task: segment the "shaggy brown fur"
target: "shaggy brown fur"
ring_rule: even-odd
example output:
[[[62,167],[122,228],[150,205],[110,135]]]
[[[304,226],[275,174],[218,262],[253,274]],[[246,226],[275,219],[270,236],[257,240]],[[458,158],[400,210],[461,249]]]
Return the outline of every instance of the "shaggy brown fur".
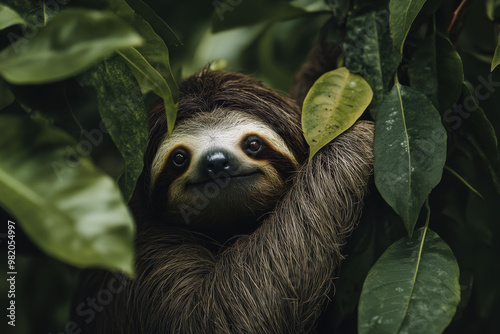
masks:
[[[187,80],[180,88],[179,121],[221,106],[230,110],[241,110],[257,116],[273,127],[286,141],[302,166],[293,176],[286,191],[274,209],[253,233],[241,236],[232,244],[221,246],[197,233],[158,222],[155,210],[161,210],[161,201],[149,197],[149,172],[153,157],[166,134],[166,122],[162,108],[152,111],[150,126],[151,135],[145,159],[145,168],[137,187],[132,206],[138,222],[138,234],[136,239],[137,277],[131,281],[124,281],[119,292],[113,295],[108,305],[102,307],[95,317],[82,315],[77,309],[73,317],[87,333],[274,333],[311,333],[325,305],[335,272],[342,258],[341,250],[346,238],[358,220],[372,167],[372,147],[373,125],[368,122],[359,122],[320,151],[310,162],[306,162],[307,150],[301,133],[299,108],[294,102],[282,97],[247,76],[221,72],[203,72]],[[102,292],[112,282],[117,282],[115,274],[94,270],[86,273],[77,303]]]

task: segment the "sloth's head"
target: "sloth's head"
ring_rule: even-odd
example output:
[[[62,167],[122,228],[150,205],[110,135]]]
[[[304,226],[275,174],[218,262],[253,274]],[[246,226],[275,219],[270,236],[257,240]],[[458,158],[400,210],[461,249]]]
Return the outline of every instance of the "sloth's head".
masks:
[[[232,73],[203,71],[187,79],[181,84],[177,122],[172,135],[168,136],[164,110],[161,106],[152,111],[150,118],[150,136],[142,179],[149,210],[167,224],[183,225],[195,229],[205,230],[222,229],[238,229],[228,224],[255,222],[262,216],[273,209],[284,190],[291,175],[296,171],[307,155],[307,150],[301,133],[299,109],[297,105],[247,76]]]

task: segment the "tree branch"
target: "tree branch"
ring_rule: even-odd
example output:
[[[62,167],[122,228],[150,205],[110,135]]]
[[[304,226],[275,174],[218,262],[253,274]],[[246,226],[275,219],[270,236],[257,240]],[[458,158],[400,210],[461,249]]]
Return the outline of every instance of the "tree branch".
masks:
[[[455,46],[458,39],[461,29],[463,25],[463,21],[473,0],[462,0],[460,4],[454,12],[450,23],[448,27],[448,31],[451,41]]]

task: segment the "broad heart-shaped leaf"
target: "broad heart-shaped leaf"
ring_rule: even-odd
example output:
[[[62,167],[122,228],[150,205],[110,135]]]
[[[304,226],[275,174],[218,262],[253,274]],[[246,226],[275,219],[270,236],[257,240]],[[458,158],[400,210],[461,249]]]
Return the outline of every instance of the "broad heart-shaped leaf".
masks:
[[[310,146],[310,159],[324,146],[347,129],[351,127],[362,114],[372,100],[373,93],[368,83],[361,77],[357,75],[351,74],[347,68],[343,67],[323,74],[313,85],[304,99],[302,117],[302,126],[306,140]]]
[[[174,102],[178,101],[178,87],[172,73],[169,61],[169,51],[165,43],[160,36],[157,35],[151,25],[140,16],[136,14],[134,10],[129,6],[125,0],[108,0],[108,7],[117,15],[133,26],[141,35],[146,41],[144,45],[136,48],[137,50],[147,61],[164,79],[168,83]],[[136,78],[140,83],[144,81],[140,76]],[[172,108],[166,108],[167,113],[172,112]],[[167,119],[172,118],[172,115],[167,115]],[[136,70],[133,74],[139,74]],[[175,120],[175,115],[173,117]]]
[[[261,22],[272,22],[281,21],[294,18],[299,17],[307,13],[302,9],[295,6],[283,0],[270,1],[262,0],[254,0],[250,1],[242,0],[228,1],[220,0],[213,1],[215,12],[212,22],[212,26],[213,32],[218,32],[244,26],[252,25]]]
[[[147,111],[143,99],[141,89],[130,70],[120,57],[116,56],[106,60],[83,74],[77,79],[81,85],[94,88],[97,94],[99,112],[110,135],[125,161],[125,169],[120,179],[120,187],[126,202],[130,199],[137,180],[142,170],[144,153],[147,141]]]
[[[377,261],[370,271],[364,283],[358,310],[358,330],[359,334],[378,333],[415,333],[440,334],[452,320],[460,300],[459,269],[457,262],[451,249],[438,235],[426,227],[416,230],[414,238],[405,237],[389,247]]]
[[[144,93],[152,91],[163,99],[166,112],[168,128],[169,133],[172,133],[175,122],[177,111],[176,105],[174,103],[171,91],[166,81],[148,62],[135,48],[131,47],[117,53],[124,58],[132,71]]]
[[[133,219],[114,181],[96,168],[88,158],[81,157],[78,152],[82,149],[65,133],[50,126],[37,124],[26,116],[3,114],[0,118],[0,204],[16,217],[26,233],[42,250],[61,260],[79,267],[99,266],[107,268],[118,269],[129,274],[133,274],[133,246],[134,226]]]
[[[404,42],[414,20],[422,8],[426,0],[390,0],[389,7],[390,15],[389,19],[390,23],[390,27],[396,49],[402,54]]]
[[[495,186],[498,193],[500,193],[500,158],[498,146],[498,142],[495,131],[482,109],[477,105],[473,94],[474,88],[468,83],[463,84],[463,99],[471,101],[474,107],[466,111],[458,110],[462,114],[449,117],[447,120],[454,121],[453,117],[457,117],[457,121],[463,122],[463,126],[459,128],[459,132],[475,147],[477,153],[486,164],[491,174]],[[471,106],[470,102],[463,105]]]
[[[400,63],[400,56],[397,50],[394,49],[389,31],[389,23],[385,20],[385,16],[379,15],[375,10],[358,16],[352,14],[348,17],[345,40],[343,49],[347,68],[353,73],[359,74],[369,82],[374,94],[370,109],[373,116],[385,97],[389,90],[389,85]]]
[[[1,30],[13,25],[22,24],[22,25],[26,24],[25,20],[14,10],[7,6],[2,4],[0,4],[0,30]]]
[[[374,163],[375,183],[379,191],[385,200],[403,219],[406,228],[411,236],[421,208],[430,191],[440,182],[446,158],[446,133],[441,121],[440,115],[425,95],[409,87],[403,86],[397,82],[378,110],[375,125],[374,150]]]
[[[118,49],[141,44],[143,40],[128,24],[112,13],[108,12],[75,9],[65,10],[58,14],[43,27],[38,32],[31,40],[21,39],[3,50],[0,54],[0,74],[9,82],[19,84],[31,84],[51,82],[67,78],[76,75],[89,67],[93,63]]]
[[[426,95],[433,103],[436,108],[442,113],[453,106],[459,98],[462,90],[462,86],[464,79],[463,65],[460,57],[449,39],[445,36],[437,32],[432,28],[431,32],[424,39],[420,40],[409,64],[408,71],[411,87],[420,91]]]

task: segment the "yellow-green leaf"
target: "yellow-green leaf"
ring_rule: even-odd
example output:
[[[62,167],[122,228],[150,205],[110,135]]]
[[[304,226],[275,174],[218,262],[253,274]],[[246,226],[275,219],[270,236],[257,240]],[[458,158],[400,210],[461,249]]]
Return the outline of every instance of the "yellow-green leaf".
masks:
[[[14,97],[4,81],[0,78],[0,110],[1,110],[12,103],[14,101]]]
[[[500,34],[498,38],[498,43],[494,53],[493,59],[491,64],[491,68],[490,71],[493,71],[500,63]]]
[[[347,68],[343,67],[326,73],[319,78],[311,88],[306,97],[303,104],[302,123],[305,138],[310,146],[310,158],[324,146],[352,126],[363,113],[372,100],[373,93],[368,83],[361,77],[357,75],[351,74]]]
[[[132,71],[144,93],[152,91],[162,98],[164,102],[167,117],[167,121],[169,133],[172,133],[175,122],[177,111],[169,85],[165,79],[148,61],[141,53],[134,48],[130,47],[118,52],[126,61],[129,67]]]

